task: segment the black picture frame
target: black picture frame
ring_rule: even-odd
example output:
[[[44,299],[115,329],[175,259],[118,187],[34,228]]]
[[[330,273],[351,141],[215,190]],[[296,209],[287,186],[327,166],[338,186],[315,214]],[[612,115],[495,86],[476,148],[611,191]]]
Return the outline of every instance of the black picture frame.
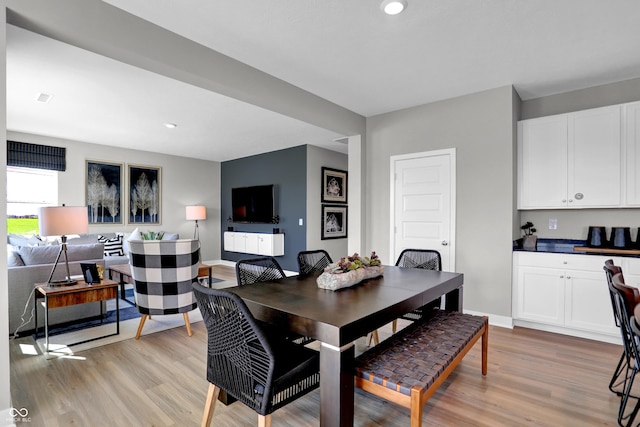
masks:
[[[348,236],[347,230],[348,224],[348,207],[344,205],[321,205],[321,240],[336,239],[347,238]]]
[[[100,283],[100,279],[99,274],[96,263],[82,263],[80,264],[84,280],[87,284]]]
[[[85,173],[85,191],[88,219],[90,224],[123,224],[123,219],[122,187],[123,164],[91,160],[87,159]]]
[[[335,169],[327,167],[321,167],[321,203],[347,203],[347,196],[348,190],[347,186],[348,182],[348,173],[347,171]]]

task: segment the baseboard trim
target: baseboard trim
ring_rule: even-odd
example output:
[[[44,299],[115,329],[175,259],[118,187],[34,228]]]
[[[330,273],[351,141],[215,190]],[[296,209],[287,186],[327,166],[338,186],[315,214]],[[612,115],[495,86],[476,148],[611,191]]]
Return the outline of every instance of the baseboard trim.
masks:
[[[513,329],[513,319],[507,316],[503,316],[487,313],[480,312],[469,310],[463,310],[464,313],[469,314],[476,315],[485,316],[489,317],[489,324],[493,326],[503,327],[506,328]]]

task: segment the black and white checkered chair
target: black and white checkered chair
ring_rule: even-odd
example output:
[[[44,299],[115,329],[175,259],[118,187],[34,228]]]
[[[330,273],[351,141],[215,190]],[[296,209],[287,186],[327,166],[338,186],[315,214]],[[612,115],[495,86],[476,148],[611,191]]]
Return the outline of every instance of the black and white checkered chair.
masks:
[[[141,319],[136,336],[136,340],[140,337],[145,321],[153,315],[162,315],[182,313],[189,337],[192,335],[188,312],[198,308],[193,294],[192,283],[197,283],[198,269],[200,258],[200,244],[199,240],[182,239],[180,240],[165,240],[129,241],[130,252],[129,259],[134,286],[135,301],[141,315]]]

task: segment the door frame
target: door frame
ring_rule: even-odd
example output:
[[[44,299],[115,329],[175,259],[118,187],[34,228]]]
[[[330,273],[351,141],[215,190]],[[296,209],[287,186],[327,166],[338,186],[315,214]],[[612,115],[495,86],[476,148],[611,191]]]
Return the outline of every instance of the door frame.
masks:
[[[452,148],[399,155],[390,156],[390,250],[389,254],[390,258],[395,257],[395,226],[395,188],[396,162],[406,160],[418,159],[428,157],[449,156],[450,160],[450,233],[448,245],[450,252],[450,270],[455,272],[456,234],[455,236],[456,226],[456,147]],[[396,260],[391,258],[388,265],[394,265]]]

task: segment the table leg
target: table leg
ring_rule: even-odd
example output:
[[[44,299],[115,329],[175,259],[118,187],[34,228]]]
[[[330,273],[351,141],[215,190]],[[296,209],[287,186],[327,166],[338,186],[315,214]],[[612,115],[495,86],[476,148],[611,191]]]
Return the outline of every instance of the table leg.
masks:
[[[38,337],[38,315],[37,317],[38,309],[38,291],[36,290],[34,294],[34,312],[35,332],[35,338],[37,341]]]
[[[44,302],[45,301],[44,311],[45,333],[45,352],[49,352],[49,330],[48,309],[48,298],[45,294]]]
[[[353,427],[354,405],[354,379],[353,374],[354,366],[355,348],[353,342],[339,348],[322,342],[320,352],[320,426],[325,427]],[[341,369],[336,369],[337,365]]]
[[[119,335],[120,331],[120,327],[119,322],[120,322],[119,305],[119,299],[116,294],[115,302],[116,300],[116,335]]]
[[[451,291],[446,294],[445,299],[445,309],[451,311],[462,311],[463,307],[463,286],[460,287]]]

